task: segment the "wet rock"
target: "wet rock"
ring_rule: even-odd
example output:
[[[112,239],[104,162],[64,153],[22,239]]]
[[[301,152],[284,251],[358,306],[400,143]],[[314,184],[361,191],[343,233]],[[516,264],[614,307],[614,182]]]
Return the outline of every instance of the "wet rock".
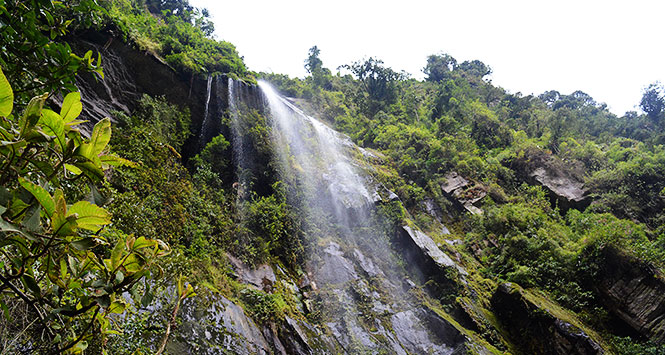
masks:
[[[227,254],[228,259],[232,266],[236,275],[241,282],[252,285],[267,292],[270,292],[276,280],[275,274],[272,268],[266,264],[262,264],[255,268],[250,268],[242,261],[232,256]]]
[[[110,117],[113,121],[117,119],[115,112],[133,113],[142,95],[146,94],[153,97],[164,96],[168,102],[182,107],[186,106],[191,113],[193,135],[187,143],[183,145],[183,156],[187,157],[196,154],[199,146],[196,142],[203,123],[207,93],[207,77],[200,75],[183,75],[175,71],[157,56],[150,52],[137,50],[121,40],[106,33],[87,31],[78,36],[70,43],[77,53],[84,53],[89,50],[102,55],[104,70],[104,79],[96,78],[92,73],[81,73],[77,78],[77,85],[80,89],[83,106],[82,118],[90,121],[85,128],[89,131],[95,123],[105,117]],[[210,112],[218,118],[228,107],[228,94],[227,79],[217,81],[212,88],[212,97],[216,99],[210,101]],[[210,138],[220,133],[222,120],[209,120],[214,124],[209,128]]]
[[[529,354],[601,354],[605,352],[599,344],[587,334],[567,321],[558,317],[550,310],[541,306],[530,299],[519,286],[509,283],[504,283],[499,286],[493,295],[491,301],[492,309],[509,335],[509,340],[515,344],[522,352]]]
[[[609,311],[624,322],[637,333],[644,336],[657,343],[665,343],[665,282],[662,277],[654,268],[647,264],[627,255],[612,247],[605,247],[600,251],[597,262],[600,268],[592,283],[601,301]]]
[[[321,257],[322,259],[322,264],[320,268],[317,272],[317,278],[320,282],[330,284],[341,284],[359,278],[352,263],[344,257],[339,245],[338,243],[330,242],[324,249]]]
[[[222,296],[210,296],[210,305],[197,298],[184,304],[181,313],[183,320],[182,326],[178,328],[178,336],[174,336],[171,342],[175,348],[186,349],[188,354],[217,354],[227,352],[231,352],[235,354],[272,354],[271,346],[253,320],[246,316],[242,308]]]
[[[402,226],[402,238],[412,251],[418,254],[421,254],[424,259],[429,260],[435,265],[437,269],[442,270],[446,268],[453,267],[457,269],[461,274],[466,275],[467,273],[463,268],[455,263],[449,256],[439,249],[434,241],[424,233],[418,230],[415,230],[408,226]]]
[[[391,318],[392,326],[397,338],[402,346],[408,351],[412,353],[419,353],[426,354],[430,353],[441,354],[448,354],[452,353],[452,349],[444,345],[440,345],[430,339],[430,335],[412,310],[395,313]]]
[[[353,254],[357,262],[364,271],[371,277],[380,276],[384,274],[379,268],[375,266],[371,259],[365,257],[359,249],[354,249]]]

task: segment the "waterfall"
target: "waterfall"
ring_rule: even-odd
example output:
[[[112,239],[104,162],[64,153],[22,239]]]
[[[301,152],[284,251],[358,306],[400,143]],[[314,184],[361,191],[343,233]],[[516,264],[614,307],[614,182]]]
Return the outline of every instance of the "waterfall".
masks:
[[[288,199],[302,208],[301,218],[309,252],[306,268],[313,292],[320,301],[318,306],[325,325],[343,349],[348,353],[367,352],[451,354],[456,345],[440,327],[432,314],[422,303],[422,293],[417,292],[416,283],[405,269],[403,260],[391,245],[388,223],[377,210],[374,203],[378,184],[366,173],[368,167],[354,157],[362,154],[349,138],[337,132],[315,118],[308,115],[279,94],[267,82],[258,82],[265,100],[266,112],[270,122],[274,155],[282,181],[290,186]]]
[[[200,132],[199,135],[199,147],[203,147],[206,142],[206,130],[208,125],[209,117],[208,119],[209,113],[209,108],[211,96],[213,76],[209,73],[207,80],[207,90],[206,97],[204,114]]]

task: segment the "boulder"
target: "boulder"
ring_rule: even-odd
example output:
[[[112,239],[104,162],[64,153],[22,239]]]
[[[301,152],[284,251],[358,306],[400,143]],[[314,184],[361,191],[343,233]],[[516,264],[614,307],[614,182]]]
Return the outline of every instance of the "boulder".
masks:
[[[571,208],[581,209],[585,208],[588,204],[586,193],[583,182],[579,181],[570,175],[558,170],[548,168],[548,166],[542,166],[535,169],[530,173],[530,177],[538,184],[544,187],[549,194],[551,199],[556,200],[561,210],[566,211]]]
[[[429,264],[425,270],[429,269],[432,273],[445,270],[447,268],[455,268],[461,275],[467,275],[466,270],[454,262],[447,254],[443,252],[429,236],[419,230],[416,230],[408,226],[403,226],[401,232],[401,239],[402,245],[408,248],[407,255],[412,255],[412,259],[416,260],[420,259],[422,263]]]
[[[276,277],[272,267],[266,264],[259,265],[252,269],[240,260],[228,254],[226,255],[239,281],[265,291],[270,292],[273,286],[276,281]]]
[[[542,305],[517,285],[510,283],[505,283],[498,286],[491,299],[491,305],[494,312],[507,334],[509,339],[523,354],[554,354],[567,355],[578,354],[582,355],[601,354],[606,353],[598,342],[583,330],[571,324],[572,320],[566,316],[554,311],[555,306],[551,304]]]
[[[486,189],[481,185],[471,182],[460,175],[456,172],[452,171],[443,176],[446,180],[441,186],[444,195],[451,201],[458,211],[465,211],[474,214],[482,214],[483,212],[476,204],[484,198],[487,194]]]
[[[583,180],[584,171],[580,168],[565,162],[557,157],[547,153],[541,149],[533,148],[528,148],[523,151],[519,158],[514,158],[503,163],[512,169],[520,179],[530,184],[542,186],[548,194],[550,200],[553,205],[557,205],[562,213],[564,213],[571,208],[582,210],[587,207],[590,201],[587,195]]]
[[[656,269],[649,265],[625,254],[613,247],[608,246],[600,250],[598,262],[599,270],[591,282],[592,286],[607,309],[637,333],[657,343],[665,343],[665,282],[662,275]]]

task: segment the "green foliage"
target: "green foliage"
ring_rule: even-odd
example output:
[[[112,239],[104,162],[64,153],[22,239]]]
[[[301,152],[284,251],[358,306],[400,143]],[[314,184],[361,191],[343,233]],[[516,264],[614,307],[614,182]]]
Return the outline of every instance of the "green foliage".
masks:
[[[1,118],[0,130],[3,140],[0,155],[2,169],[0,197],[0,266],[0,308],[5,310],[21,303],[26,306],[27,314],[7,312],[6,317],[34,317],[35,321],[24,329],[12,329],[20,340],[15,350],[64,352],[73,353],[82,351],[95,333],[105,335],[115,331],[110,319],[114,313],[121,313],[125,306],[125,301],[120,295],[150,273],[150,266],[155,258],[167,252],[168,247],[159,240],[123,235],[109,235],[103,228],[111,223],[111,214],[97,204],[98,199],[76,201],[68,205],[66,195],[85,179],[90,183],[100,183],[109,164],[118,165],[126,161],[106,153],[111,134],[110,122],[107,118],[95,124],[90,139],[83,139],[77,125],[82,122],[76,119],[81,111],[80,94],[72,93],[65,97],[60,114],[42,107],[46,96],[34,97],[22,114],[11,114],[12,106],[7,104]],[[0,75],[0,97],[11,97],[11,88],[6,82],[4,75]]]
[[[620,355],[631,355],[635,354],[644,355],[656,355],[661,354],[665,352],[665,345],[660,344],[660,345],[649,341],[645,342],[636,342],[629,337],[614,337],[612,344],[614,345],[616,353]]]
[[[273,322],[283,319],[284,315],[284,309],[286,305],[280,295],[276,294],[268,294],[261,291],[250,288],[245,288],[240,291],[240,297],[251,317],[261,323]]]
[[[227,157],[230,155],[228,151],[230,144],[223,135],[218,135],[212,139],[209,143],[207,143],[203,150],[192,159],[194,166],[201,168],[205,168],[215,173],[219,176],[223,176],[229,169],[229,163]]]
[[[398,95],[398,82],[406,77],[404,73],[398,73],[383,65],[383,61],[375,59],[371,57],[364,61],[359,61],[350,65],[342,66],[351,71],[361,84],[362,91],[358,91],[356,95],[366,113],[375,114],[383,107],[394,103]]]
[[[640,107],[654,123],[658,123],[662,120],[665,109],[665,95],[663,86],[659,83],[652,83],[645,89],[642,98],[640,102]]]
[[[118,27],[127,39],[133,42],[142,49],[148,50],[163,57],[168,63],[178,69],[188,73],[232,73],[241,78],[252,79],[235,47],[229,42],[216,40],[211,37],[213,30],[212,23],[207,19],[208,13],[204,10],[199,10],[189,5],[188,1],[149,1],[143,6],[144,1],[138,0],[115,0],[102,3],[109,15],[109,20]]]
[[[243,244],[236,250],[250,263],[268,260],[272,255],[277,256],[287,265],[294,268],[298,266],[303,259],[304,250],[300,238],[301,229],[297,219],[293,213],[292,208],[287,203],[284,194],[280,193],[281,187],[279,182],[272,186],[276,193],[264,197],[255,196],[242,207],[246,211],[245,215],[241,218],[240,237],[237,241]]]
[[[78,30],[98,26],[102,23],[103,10],[94,0],[58,1],[41,1],[35,0],[27,1],[9,0],[0,2],[0,21],[3,25],[0,35],[0,41],[3,45],[3,49],[0,53],[0,65],[15,89],[18,103],[23,105],[33,96],[39,93],[48,92],[52,94],[61,90],[75,91],[75,76],[78,72],[85,71],[93,72],[103,77],[101,65],[101,57],[94,58],[91,50],[82,56],[77,55],[63,39],[69,34]]]
[[[147,237],[160,238],[185,247],[193,254],[204,254],[224,245],[230,237],[231,215],[226,197],[221,189],[218,177],[210,174],[209,168],[203,167],[198,170],[199,175],[193,177],[180,161],[180,154],[171,144],[178,146],[184,141],[189,133],[180,131],[180,127],[188,127],[190,120],[188,113],[184,112],[160,99],[143,97],[139,108],[134,116],[125,118],[125,123],[111,141],[112,149],[138,164],[135,168],[122,167],[115,170],[110,180],[115,197],[109,207],[118,222],[117,227],[128,233],[139,233]]]

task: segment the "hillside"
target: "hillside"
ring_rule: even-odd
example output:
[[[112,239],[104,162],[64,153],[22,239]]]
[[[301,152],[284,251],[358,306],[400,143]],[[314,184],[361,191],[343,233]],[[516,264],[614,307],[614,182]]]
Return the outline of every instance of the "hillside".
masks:
[[[643,113],[629,112],[620,118],[583,91],[564,94],[552,90],[535,97],[509,93],[489,82],[490,66],[477,60],[460,62],[446,53],[432,54],[424,64],[425,80],[412,79],[372,57],[348,64],[333,74],[321,60],[318,46],[303,54],[308,75],[303,78],[249,71],[232,43],[216,40],[206,11],[191,7],[186,0],[83,0],[71,2],[0,1],[0,113],[1,123],[0,258],[0,349],[2,353],[165,354],[275,353],[290,354],[361,353],[436,354],[657,354],[665,352],[665,228],[665,148],[665,99],[660,84],[647,87],[640,103]]]

